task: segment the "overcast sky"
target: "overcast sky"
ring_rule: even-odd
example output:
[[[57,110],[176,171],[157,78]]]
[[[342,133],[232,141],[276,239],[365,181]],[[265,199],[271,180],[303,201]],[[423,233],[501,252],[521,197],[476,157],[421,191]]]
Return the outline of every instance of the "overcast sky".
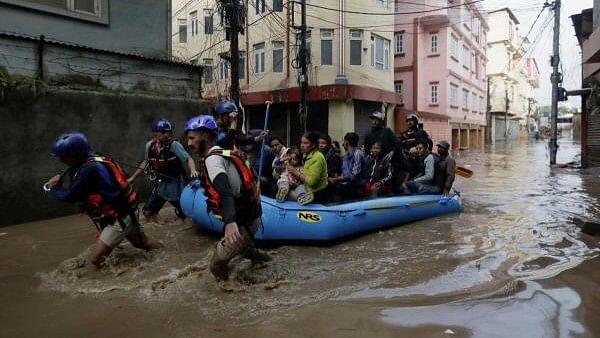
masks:
[[[579,13],[584,9],[593,8],[593,0],[562,0],[560,36],[560,54],[562,63],[564,86],[567,90],[579,89],[581,85],[581,55],[570,16]],[[530,53],[535,58],[540,69],[540,88],[536,90],[536,98],[540,105],[549,105],[551,101],[551,86],[550,77],[552,70],[548,59],[552,53],[552,38],[553,20],[549,17],[554,13],[547,7],[539,18],[528,38],[532,43],[533,47]],[[484,0],[483,5],[487,11],[508,7],[512,10],[520,22],[519,33],[524,36],[530,29],[535,19],[542,9],[544,0]],[[577,98],[569,98],[568,105],[579,109],[581,101]]]

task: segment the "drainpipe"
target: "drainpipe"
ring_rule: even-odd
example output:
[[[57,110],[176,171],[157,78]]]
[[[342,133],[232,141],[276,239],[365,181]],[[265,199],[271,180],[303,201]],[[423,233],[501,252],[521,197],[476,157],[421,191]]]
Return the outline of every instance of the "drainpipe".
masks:
[[[37,76],[39,80],[43,81],[45,80],[43,56],[45,40],[45,36],[41,35],[38,42],[37,54],[38,58],[38,72]]]
[[[338,33],[339,44],[339,53],[338,58],[339,64],[338,69],[338,73],[335,80],[335,84],[349,84],[345,74],[344,62],[345,56],[345,15],[344,10],[345,4],[345,0],[338,0],[338,9],[339,7],[338,16],[338,27],[339,35]]]

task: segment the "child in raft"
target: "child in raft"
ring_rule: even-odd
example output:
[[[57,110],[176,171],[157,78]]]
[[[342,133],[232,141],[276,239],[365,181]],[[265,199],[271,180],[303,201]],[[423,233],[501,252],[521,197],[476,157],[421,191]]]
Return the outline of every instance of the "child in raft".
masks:
[[[301,159],[301,155],[298,149],[290,149],[287,154],[287,166],[286,170],[281,175],[277,182],[278,191],[277,189],[276,199],[278,202],[282,202],[286,200],[296,200],[299,204],[304,205],[310,203],[314,198],[312,192],[307,192],[305,187],[296,175],[292,174],[292,171],[287,170],[287,168],[295,168],[294,172],[303,173],[303,165]]]

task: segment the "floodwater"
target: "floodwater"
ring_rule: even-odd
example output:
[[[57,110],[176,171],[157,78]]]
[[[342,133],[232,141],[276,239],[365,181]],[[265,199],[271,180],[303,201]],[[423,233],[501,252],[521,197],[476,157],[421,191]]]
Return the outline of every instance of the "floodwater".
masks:
[[[471,179],[458,178],[454,186],[462,192],[464,213],[422,221],[367,235],[329,247],[285,246],[268,250],[275,260],[266,266],[253,266],[245,261],[237,261],[230,282],[218,285],[207,270],[208,259],[215,239],[177,221],[172,209],[163,210],[160,223],[145,223],[147,234],[164,242],[166,249],[145,254],[126,243],[115,250],[104,269],[98,271],[84,260],[94,237],[94,229],[84,216],[75,216],[0,228],[0,337],[103,337],[114,336],[177,337],[581,337],[600,337],[600,264],[598,239],[582,233],[574,223],[575,218],[593,219],[600,214],[596,204],[600,193],[598,173],[567,168],[549,170],[547,147],[542,141],[517,144],[498,144],[480,152],[462,152],[456,155],[457,162],[476,172]],[[571,162],[578,155],[578,145],[564,141],[560,149],[558,162]]]

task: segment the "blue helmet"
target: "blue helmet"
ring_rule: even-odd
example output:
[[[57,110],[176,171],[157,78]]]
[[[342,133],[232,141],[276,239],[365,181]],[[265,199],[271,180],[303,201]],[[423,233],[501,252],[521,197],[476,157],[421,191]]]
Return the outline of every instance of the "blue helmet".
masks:
[[[213,116],[207,115],[199,115],[189,119],[184,126],[184,132],[199,130],[205,130],[216,133],[218,128],[215,120]]]
[[[59,136],[54,142],[52,146],[52,152],[53,156],[58,157],[65,157],[70,156],[78,158],[82,158],[87,156],[91,152],[91,148],[86,137],[83,133],[79,132],[68,132]]]
[[[238,111],[236,104],[232,101],[228,100],[225,99],[220,101],[214,106],[214,110],[217,115],[235,112],[239,112]]]
[[[172,126],[170,122],[170,121],[165,118],[159,118],[155,120],[154,120],[152,124],[152,132],[172,132],[173,130]]]

